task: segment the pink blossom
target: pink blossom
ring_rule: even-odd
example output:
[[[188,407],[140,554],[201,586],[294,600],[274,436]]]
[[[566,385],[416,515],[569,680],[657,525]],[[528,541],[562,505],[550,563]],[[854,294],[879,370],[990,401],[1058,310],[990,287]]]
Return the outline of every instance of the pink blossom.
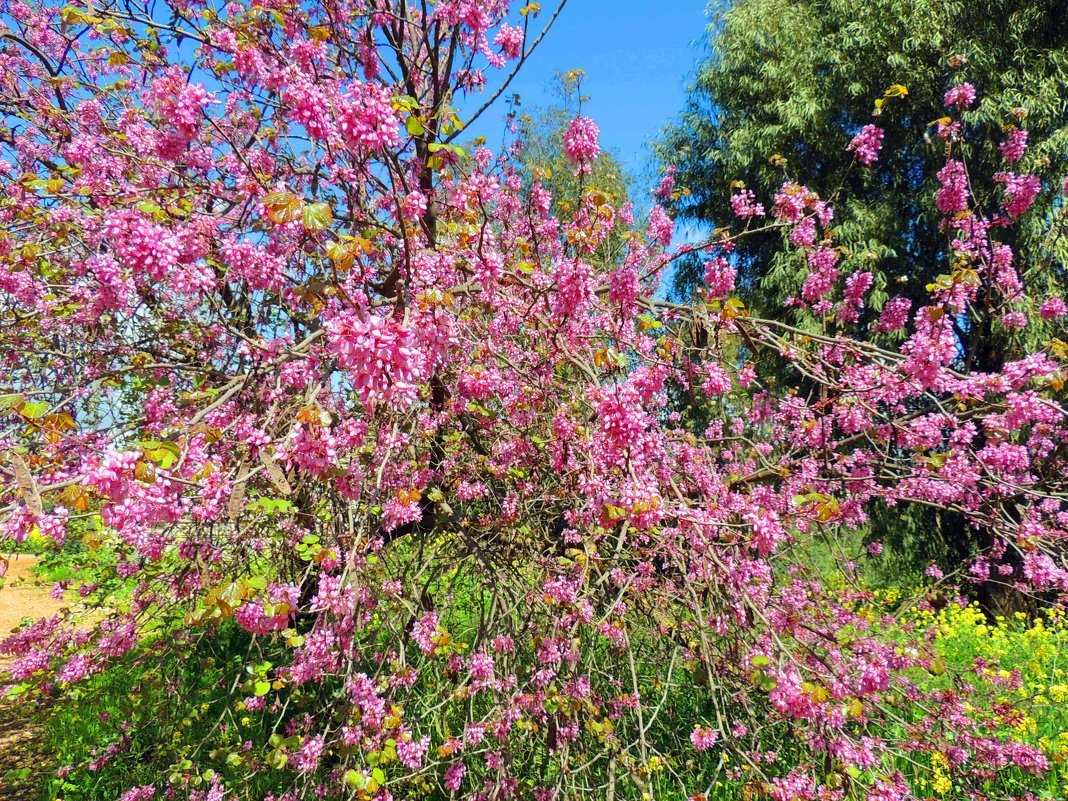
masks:
[[[781,542],[786,538],[786,534],[781,525],[779,516],[775,511],[761,510],[755,510],[745,514],[746,521],[750,524],[752,531],[751,544],[763,556],[773,553]]]
[[[1007,172],[1000,172],[995,175],[995,179],[1003,185],[1004,197],[1003,206],[1007,214],[1012,218],[1018,217],[1029,209],[1041,188],[1041,180],[1036,176],[1027,174],[1019,175]]]
[[[665,211],[659,206],[653,206],[649,213],[648,235],[650,239],[665,247],[670,245],[674,229],[674,224]]]
[[[940,170],[937,176],[942,185],[937,197],[936,204],[940,211],[948,215],[963,211],[968,208],[968,185],[966,171],[963,163],[956,160],[951,160]]]
[[[430,744],[430,740],[429,736],[425,736],[418,740],[410,737],[400,739],[397,743],[396,749],[398,758],[405,766],[414,771],[419,769],[422,765],[423,758]]]
[[[999,145],[999,149],[1006,161],[1010,164],[1012,164],[1020,160],[1026,151],[1028,138],[1028,131],[1014,127],[1008,132],[1005,140]]]
[[[668,201],[672,199],[676,183],[676,176],[679,169],[673,165],[667,168],[658,186],[655,194],[658,199],[662,201]]]
[[[316,736],[304,739],[296,759],[295,764],[296,769],[302,772],[309,772],[313,771],[318,767],[321,756],[323,752],[324,744],[322,735],[316,735]]]
[[[564,135],[564,147],[565,153],[572,164],[576,169],[576,174],[589,173],[592,168],[592,163],[600,153],[600,147],[598,140],[600,131],[594,122],[587,117],[580,116],[573,119]]]
[[[1027,317],[1023,312],[1017,311],[1004,313],[1001,318],[1002,325],[1011,330],[1021,330],[1027,327]]]
[[[802,296],[806,301],[815,302],[830,292],[839,275],[839,271],[836,267],[840,254],[836,249],[821,247],[809,253],[807,259],[810,271],[802,288]]]
[[[359,315],[348,313],[334,318],[327,323],[329,347],[341,366],[347,369],[352,379],[354,387],[364,405],[369,407],[378,403],[394,403],[404,406],[414,400],[416,392],[415,382],[419,380],[424,362],[420,353],[410,345],[412,337],[408,330],[394,321],[377,315]]]
[[[863,308],[865,295],[874,283],[874,277],[872,273],[864,271],[850,275],[846,280],[843,295],[843,299],[838,309],[838,319],[843,322],[856,322],[859,318],[859,311]]]
[[[358,152],[379,152],[387,148],[396,147],[399,143],[399,121],[391,103],[391,96],[387,89],[372,83],[364,84],[356,81],[343,96],[336,122],[349,147]]]
[[[154,81],[148,93],[148,104],[159,114],[161,121],[175,129],[184,141],[192,139],[200,127],[205,109],[214,101],[214,95],[206,91],[201,84],[188,82],[187,76],[181,68],[175,66],[168,69],[161,77]]]
[[[947,107],[954,106],[961,109],[970,107],[974,102],[977,96],[975,88],[969,83],[963,83],[948,90],[945,95],[944,99],[944,103]]]
[[[444,785],[446,790],[450,792],[456,792],[460,789],[462,782],[467,770],[465,765],[461,762],[453,762],[446,771]]]
[[[734,290],[737,272],[724,257],[717,256],[705,264],[705,273],[704,278],[707,289],[707,295],[711,298],[719,298],[727,295]]]
[[[712,728],[703,726],[698,726],[690,733],[690,738],[694,748],[698,751],[706,751],[712,747],[716,742],[718,738],[718,731]]]
[[[1065,316],[1068,312],[1068,306],[1062,298],[1058,297],[1055,297],[1045,300],[1040,308],[1040,314],[1043,319],[1057,319]]]
[[[1023,572],[1028,581],[1037,589],[1045,589],[1055,587],[1062,590],[1068,587],[1068,573],[1059,567],[1049,555],[1041,552],[1029,552],[1024,557]]]
[[[732,384],[732,380],[730,376],[724,368],[714,362],[709,362],[705,369],[706,375],[702,388],[705,394],[709,396],[723,394],[731,390]]]
[[[594,272],[588,263],[576,259],[568,259],[557,263],[553,270],[553,280],[557,289],[550,297],[550,304],[555,315],[559,318],[576,318],[585,314],[592,308],[595,298],[593,291]]]
[[[494,40],[496,44],[500,46],[506,57],[513,60],[519,58],[522,54],[524,39],[524,34],[522,28],[504,23],[501,26]]]
[[[805,187],[792,182],[785,182],[774,198],[773,215],[782,222],[793,223],[800,221],[806,209],[811,203],[815,195]]]
[[[424,654],[432,654],[437,647],[434,639],[439,635],[438,628],[438,617],[436,612],[431,611],[426,613],[416,621],[412,628],[411,636]]]
[[[640,292],[639,275],[632,267],[622,267],[612,273],[609,279],[609,300],[629,308],[637,301]]]
[[[857,160],[863,164],[870,165],[877,161],[884,137],[884,131],[876,125],[868,124],[863,127],[859,133],[855,135],[848,145],[847,150],[855,153]]]
[[[931,314],[938,309],[929,307],[918,312],[916,318],[917,323],[915,333],[903,344],[901,351],[908,357],[902,366],[903,372],[917,381],[924,388],[934,388],[945,376],[943,368],[949,365],[956,358],[958,351],[957,341],[952,329],[951,314]]]
[[[766,214],[762,204],[755,203],[755,194],[751,190],[743,189],[731,196],[730,203],[733,211],[736,216],[742,219],[746,219],[754,217],[762,217]]]

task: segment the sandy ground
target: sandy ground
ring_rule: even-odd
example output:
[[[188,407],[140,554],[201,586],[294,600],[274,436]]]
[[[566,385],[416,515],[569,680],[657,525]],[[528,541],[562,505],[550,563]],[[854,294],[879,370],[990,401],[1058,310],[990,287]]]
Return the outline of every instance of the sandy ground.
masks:
[[[38,562],[36,557],[24,554],[10,556],[5,585],[0,591],[0,638],[4,637],[26,617],[36,618],[51,615],[61,607],[62,603],[56,601],[50,597],[50,585],[35,585],[31,572],[32,568]]]
[[[50,760],[37,740],[38,728],[27,717],[28,710],[0,698],[0,799],[7,801],[35,801],[39,796],[37,789],[40,776],[47,768]],[[10,556],[5,586],[0,589],[0,639],[4,639],[25,617],[38,618],[54,614],[63,604],[51,598],[49,584],[36,584],[30,571],[36,561],[35,557],[26,555]],[[0,656],[0,676],[4,668],[4,659]],[[6,682],[0,677],[0,685]]]

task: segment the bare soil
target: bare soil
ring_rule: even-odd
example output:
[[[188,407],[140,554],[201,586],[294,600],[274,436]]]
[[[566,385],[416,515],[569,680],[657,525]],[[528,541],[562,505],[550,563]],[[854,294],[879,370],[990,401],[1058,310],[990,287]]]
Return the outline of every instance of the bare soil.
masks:
[[[39,740],[40,726],[32,718],[32,710],[25,705],[0,698],[0,799],[7,801],[35,801],[39,796],[39,781],[49,767],[50,759]],[[0,590],[0,640],[6,637],[24,619],[46,617],[58,611],[65,604],[50,597],[50,584],[36,582],[32,573],[37,558],[29,555],[12,555],[9,560],[4,586]],[[0,657],[0,687],[8,681],[3,675],[5,664],[4,657]]]

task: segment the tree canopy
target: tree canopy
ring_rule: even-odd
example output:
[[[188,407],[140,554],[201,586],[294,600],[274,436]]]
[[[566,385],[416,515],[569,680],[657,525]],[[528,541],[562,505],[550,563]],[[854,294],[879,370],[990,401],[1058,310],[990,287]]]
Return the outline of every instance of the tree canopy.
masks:
[[[677,166],[680,193],[674,205],[680,217],[710,226],[726,225],[734,217],[730,203],[732,181],[759,188],[781,180],[784,173],[827,197],[841,188],[846,221],[835,229],[847,270],[871,270],[877,279],[871,307],[876,312],[892,293],[922,299],[928,283],[943,271],[948,242],[936,204],[937,173],[950,145],[937,135],[937,120],[945,117],[944,92],[967,81],[979,91],[979,99],[959,120],[975,136],[952,147],[966,150],[971,173],[988,178],[1005,167],[999,147],[1005,127],[1024,129],[1034,143],[1023,166],[1055,178],[1068,171],[1068,97],[1063,90],[1068,69],[1068,5],[1057,0],[1023,3],[982,0],[898,2],[891,0],[741,0],[715,7],[708,33],[709,58],[699,64],[684,112],[666,132],[658,150],[663,164]],[[736,253],[742,272],[742,290],[764,313],[780,315],[784,299],[797,294],[804,272],[795,258],[782,251],[779,232],[769,232],[740,243]],[[1037,294],[1063,292],[1068,252],[1048,235],[1048,216],[1058,200],[1056,179],[1049,181],[1037,200],[1039,211],[1015,230],[1012,241],[1024,280]],[[842,161],[841,153],[860,128],[875,122],[885,130],[884,157],[869,167]],[[1023,352],[990,326],[979,363],[992,367],[1007,354]],[[698,265],[679,272],[678,289],[685,293],[694,286]],[[990,316],[973,309],[973,324],[987,329]],[[890,86],[908,93],[884,98]]]
[[[565,205],[517,154],[458,144],[482,110],[460,117],[461,98],[500,96],[560,10],[493,0],[327,0],[258,4],[126,0],[90,5],[8,0],[0,8],[0,359],[0,539],[78,551],[68,611],[20,627],[0,642],[8,663],[7,697],[77,706],[93,728],[54,781],[65,799],[456,799],[703,799],[724,786],[741,798],[910,800],[946,784],[975,799],[1032,798],[1052,765],[1045,745],[1027,741],[1019,682],[978,660],[949,670],[921,628],[857,584],[847,537],[867,525],[870,506],[947,509],[984,534],[986,544],[947,574],[930,569],[931,589],[957,599],[956,585],[990,578],[1056,597],[1068,589],[1068,431],[1062,351],[1025,344],[1068,314],[1063,298],[1031,280],[1013,252],[1017,229],[1043,225],[1054,253],[1063,247],[1064,185],[1031,159],[1048,145],[965,123],[982,96],[969,83],[909,89],[941,97],[938,156],[908,179],[932,187],[945,277],[872,315],[876,276],[839,248],[839,224],[866,217],[849,193],[786,180],[730,188],[735,219],[697,246],[673,247],[674,221],[660,204],[643,216],[587,181],[603,157],[597,123],[575,110],[559,140],[577,194]],[[737,258],[750,241],[772,241],[803,270],[792,307],[820,324],[800,326],[755,309]],[[839,142],[846,173],[877,171],[903,147],[889,123],[907,96],[892,87],[881,122]],[[1024,353],[985,366],[960,357],[959,321],[977,307],[1020,336]],[[699,252],[701,295],[680,303],[663,298],[659,283],[674,263]],[[1006,161],[993,177],[970,171],[970,143]],[[101,714],[92,699],[121,691],[122,715]],[[820,543],[842,564],[831,571],[809,557]],[[703,405],[703,426],[690,425],[678,400]],[[666,174],[656,196],[672,198],[679,176]]]

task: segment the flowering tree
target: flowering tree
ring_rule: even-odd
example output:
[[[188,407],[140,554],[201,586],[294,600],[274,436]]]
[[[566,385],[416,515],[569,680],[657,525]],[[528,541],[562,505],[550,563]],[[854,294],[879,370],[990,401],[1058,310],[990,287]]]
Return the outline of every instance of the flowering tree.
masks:
[[[509,156],[461,149],[458,97],[491,86],[492,69],[515,69],[538,37],[534,3],[510,16],[503,0],[357,0],[300,4],[123,3],[97,5],[5,2],[1,57],[5,112],[0,280],[5,393],[2,402],[4,537],[82,538],[101,578],[77,587],[87,614],[42,620],[4,640],[16,694],[62,693],[115,666],[175,654],[210,660],[221,677],[204,695],[176,701],[215,722],[196,744],[151,744],[158,778],[123,790],[125,801],[157,797],[412,798],[700,797],[723,779],[773,798],[912,798],[909,779],[935,760],[977,799],[995,779],[1014,793],[1047,759],[981,710],[969,675],[948,675],[926,637],[872,614],[863,590],[831,585],[793,555],[812,540],[863,525],[869,500],[955,509],[989,534],[990,547],[965,568],[1047,593],[1063,590],[1065,418],[1057,353],[1039,352],[986,374],[961,363],[954,320],[981,296],[1010,328],[1065,315],[1060,299],[1029,297],[998,235],[1026,212],[1041,180],[1013,173],[1010,141],[998,196],[976,195],[965,163],[951,156],[939,174],[951,265],[923,307],[891,300],[875,325],[858,325],[872,276],[841,273],[830,202],[790,181],[764,199],[744,189],[732,199],[740,229],[709,241],[702,302],[687,307],[656,299],[657,282],[674,259],[671,219],[657,206],[641,224],[591,186],[559,220],[543,185],[525,183]],[[810,268],[798,299],[824,321],[818,332],[753,318],[734,297],[733,243],[767,227],[783,228]],[[65,777],[87,777],[111,760],[139,761],[136,720],[115,721],[113,741],[89,763],[61,767]],[[586,175],[600,151],[595,123],[577,118],[563,138],[574,172]],[[587,258],[620,223],[632,228],[615,260],[595,271]],[[880,157],[881,131],[867,127],[842,156],[864,166]],[[684,426],[688,404],[713,408],[711,424]],[[789,768],[763,746],[773,735],[791,743]],[[906,327],[900,349],[882,338]],[[946,103],[970,103],[962,87]]]

